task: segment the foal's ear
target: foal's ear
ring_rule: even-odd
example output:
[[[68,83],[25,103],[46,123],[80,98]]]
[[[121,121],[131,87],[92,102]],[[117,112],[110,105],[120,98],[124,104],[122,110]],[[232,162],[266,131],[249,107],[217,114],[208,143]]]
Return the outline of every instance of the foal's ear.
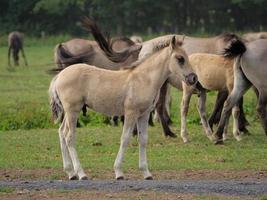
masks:
[[[171,40],[170,47],[171,45],[171,49],[174,49],[176,45],[176,39],[174,35]]]

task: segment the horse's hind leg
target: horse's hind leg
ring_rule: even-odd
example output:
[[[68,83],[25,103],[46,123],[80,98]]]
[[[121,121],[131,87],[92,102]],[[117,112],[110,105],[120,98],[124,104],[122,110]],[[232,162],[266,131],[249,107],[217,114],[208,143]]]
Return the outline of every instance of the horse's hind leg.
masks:
[[[148,180],[152,179],[152,176],[150,172],[149,171],[147,161],[146,148],[148,137],[147,131],[148,125],[147,120],[148,122],[149,114],[150,113],[148,113],[139,118],[137,124],[138,129],[139,149],[139,168],[143,173],[144,179]]]
[[[198,106],[198,111],[200,115],[202,124],[204,128],[205,132],[207,136],[211,141],[213,140],[212,135],[212,131],[209,125],[206,115],[205,102],[206,104],[206,91],[202,90],[201,89],[200,94]]]
[[[240,68],[235,66],[234,77],[234,87],[227,99],[224,105],[224,106],[221,118],[219,123],[218,128],[215,134],[215,144],[219,144],[223,143],[223,133],[225,126],[225,125],[227,122],[231,113],[231,109],[235,106],[246,91],[250,88],[251,84],[247,79]]]
[[[267,94],[265,95],[263,95],[260,91],[259,98],[257,107],[257,111],[260,117],[262,125],[264,129],[266,135],[267,137],[267,115],[266,111],[267,101]]]
[[[66,142],[69,152],[73,165],[75,174],[77,174],[80,180],[88,179],[82,168],[79,160],[78,157],[75,147],[76,133],[75,134],[76,125],[79,114],[79,112],[66,112],[66,121],[68,125],[69,130],[66,136],[65,137]]]
[[[114,165],[115,176],[117,180],[124,179],[124,175],[121,168],[124,157],[124,154],[125,152],[131,137],[132,132],[135,126],[136,122],[137,119],[135,114],[129,113],[130,114],[125,114],[124,124],[123,127],[123,131],[121,137],[120,147]]]
[[[222,91],[219,91],[218,93],[214,107],[214,108],[210,117],[208,121],[209,121],[209,124],[211,128],[211,130],[214,124],[218,124],[218,123],[220,120],[222,109],[223,109],[223,105],[225,101],[226,100],[228,95],[228,91],[226,90]]]
[[[10,67],[11,66],[10,57],[11,51],[11,47],[9,47],[8,50],[8,66]]]
[[[64,171],[68,174],[69,179],[72,180],[78,179],[78,178],[75,173],[74,170],[71,158],[69,152],[69,151],[66,145],[65,137],[64,137],[68,132],[69,130],[66,122],[66,118],[65,117],[59,129],[59,135],[61,151],[62,155]]]
[[[25,49],[21,48],[22,55],[24,59],[24,62],[26,66],[28,65],[24,51],[24,50]]]
[[[167,89],[167,82],[165,82],[160,90],[160,93],[158,101],[156,105],[156,110],[158,113],[162,127],[164,131],[164,135],[167,137],[176,137],[176,136],[170,129],[168,125],[167,121],[164,116],[164,113],[166,108],[165,104],[165,100]]]
[[[233,134],[235,138],[237,141],[241,141],[242,137],[241,139],[241,133],[239,129],[240,109],[238,105],[234,106],[232,110],[233,122]]]

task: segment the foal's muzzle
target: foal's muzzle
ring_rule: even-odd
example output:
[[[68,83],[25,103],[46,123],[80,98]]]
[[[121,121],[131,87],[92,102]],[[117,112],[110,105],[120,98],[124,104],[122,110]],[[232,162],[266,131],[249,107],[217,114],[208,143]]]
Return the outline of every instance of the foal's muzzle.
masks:
[[[196,74],[195,73],[191,73],[185,77],[185,82],[189,85],[194,85],[198,80],[198,78]]]

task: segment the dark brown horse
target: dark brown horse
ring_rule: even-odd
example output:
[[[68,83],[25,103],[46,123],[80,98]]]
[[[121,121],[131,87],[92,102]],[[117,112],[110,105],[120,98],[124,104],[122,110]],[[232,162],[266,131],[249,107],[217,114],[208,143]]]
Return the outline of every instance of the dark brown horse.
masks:
[[[13,58],[15,66],[19,65],[19,51],[21,51],[22,55],[23,56],[25,65],[27,66],[27,62],[23,47],[23,34],[19,32],[11,32],[8,36],[8,65],[11,66],[10,57],[11,51],[12,53]]]

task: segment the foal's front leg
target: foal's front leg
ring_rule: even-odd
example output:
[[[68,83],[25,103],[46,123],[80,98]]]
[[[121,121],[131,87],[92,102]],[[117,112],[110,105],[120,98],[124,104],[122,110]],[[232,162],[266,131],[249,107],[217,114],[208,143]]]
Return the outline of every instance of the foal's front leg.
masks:
[[[206,100],[206,92],[204,89],[200,91],[200,93],[198,105],[198,111],[200,115],[201,121],[204,128],[205,132],[207,136],[211,141],[213,140],[212,135],[212,131],[207,119],[206,114],[205,106]]]
[[[139,168],[143,173],[144,179],[149,180],[153,179],[152,178],[152,176],[150,172],[149,171],[147,162],[146,147],[148,139],[147,129],[148,125],[148,123],[147,122],[149,117],[149,113],[148,113],[139,118],[137,124],[138,131],[139,147]]]
[[[125,151],[129,143],[131,136],[132,132],[134,129],[136,122],[136,116],[131,114],[125,114],[124,119],[123,131],[121,137],[121,141],[119,151],[118,153],[114,164],[115,176],[117,180],[124,179],[124,175],[121,168],[124,157]]]
[[[183,140],[184,144],[185,143],[189,142],[187,128],[186,129],[187,122],[186,118],[187,116],[189,107],[190,99],[193,93],[193,88],[190,87],[183,84],[183,94],[181,104],[180,111],[181,109],[181,136]]]

